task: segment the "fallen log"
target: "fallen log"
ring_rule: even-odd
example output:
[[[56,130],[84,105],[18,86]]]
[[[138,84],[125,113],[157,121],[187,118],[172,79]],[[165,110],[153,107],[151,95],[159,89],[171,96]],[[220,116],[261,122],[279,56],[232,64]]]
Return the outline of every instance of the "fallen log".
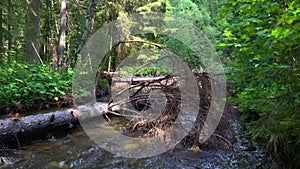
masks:
[[[112,107],[116,105],[117,107],[119,102],[115,102],[111,105],[105,104],[96,104],[93,106],[80,106],[76,108],[72,108],[43,114],[32,115],[24,117],[18,118],[9,118],[4,120],[0,120],[0,147],[2,143],[2,145],[8,147],[20,147],[21,145],[28,144],[37,139],[48,137],[46,137],[48,133],[55,131],[64,132],[69,130],[79,124],[79,120],[86,120],[90,118],[95,118],[103,115],[107,113],[114,114]],[[144,99],[137,95],[145,86],[171,78],[169,74],[165,76],[157,77],[149,78],[151,77],[143,78],[133,78],[132,82],[143,82],[145,83],[136,84],[135,87],[140,87],[128,100],[124,100],[120,103],[132,102],[137,111],[139,106],[135,107],[135,103],[139,101]],[[171,87],[173,84],[162,85],[160,83],[161,87],[165,87],[166,92],[170,94],[170,98],[176,98],[172,101],[167,109],[174,111],[173,107],[176,107],[177,103],[173,103],[180,98],[174,97],[172,93],[177,86]],[[170,114],[166,113],[165,115],[161,115],[159,118],[152,121],[153,125],[149,126],[155,126],[154,124],[158,124],[162,123],[162,119]],[[139,128],[136,124],[133,129]],[[125,89],[126,90],[131,89],[131,85],[130,87]],[[124,80],[130,80],[129,78]],[[117,115],[123,115],[122,113]],[[176,118],[177,115],[173,117]],[[206,98],[206,95],[203,96]],[[204,84],[207,82],[203,82]]]
[[[151,82],[149,83],[159,82],[163,80],[165,80],[172,77],[170,76],[172,75],[167,74],[169,75],[154,77],[138,77],[128,78],[116,77],[115,76],[114,81],[119,82],[149,82],[147,83]]]
[[[80,111],[78,111],[88,107],[86,106],[80,106],[76,108],[72,108],[43,114],[32,115],[24,117],[18,118],[11,118],[0,120],[0,145],[13,148],[20,147],[21,145],[28,144],[33,141],[41,138],[46,136],[50,132],[61,130],[69,130],[73,128],[79,124],[79,119],[86,118],[92,118],[107,113],[107,104],[96,104],[93,108],[99,111],[92,111],[91,110],[89,114],[85,114]]]

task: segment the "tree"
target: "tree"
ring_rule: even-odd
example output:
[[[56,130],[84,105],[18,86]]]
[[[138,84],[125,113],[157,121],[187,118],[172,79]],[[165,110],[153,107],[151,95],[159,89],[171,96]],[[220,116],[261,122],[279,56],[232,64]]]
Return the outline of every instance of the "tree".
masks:
[[[0,10],[0,60],[2,58],[3,48],[3,40],[2,36],[3,38],[3,32],[2,34],[3,30],[2,25],[3,19],[2,18],[3,12],[2,5],[1,3]]]
[[[12,4],[11,0],[8,0],[7,16],[7,30],[8,34],[7,32],[8,46],[7,48],[8,52],[8,56],[10,56],[10,52],[11,53],[10,51],[12,50],[12,36],[11,32],[12,26],[11,22],[12,20],[11,21],[12,17]]]
[[[27,19],[25,31],[27,53],[26,51],[26,57],[29,62],[37,62],[40,57],[39,55],[40,47],[40,32],[41,34],[40,27],[40,0],[33,0],[29,5],[27,11]]]
[[[85,21],[85,27],[82,34],[82,37],[79,44],[77,49],[73,55],[69,57],[66,65],[66,69],[68,69],[70,66],[72,62],[72,60],[76,60],[76,58],[78,54],[81,50],[83,47],[83,46],[87,39],[88,35],[90,32],[90,27],[91,29],[90,22],[91,18],[92,20],[93,12],[93,8],[95,4],[94,0],[89,0],[89,2],[86,14]]]
[[[64,60],[64,52],[66,45],[66,40],[67,22],[67,11],[66,0],[61,0],[60,20],[60,25],[59,38],[58,55],[58,65],[60,68],[63,64]]]
[[[255,138],[260,138],[269,139],[276,158],[281,159],[283,162],[281,168],[289,167],[294,168],[299,168],[300,155],[299,151],[300,145],[300,115],[298,110],[300,109],[300,98],[299,100],[300,86],[299,70],[300,38],[299,34],[300,28],[300,6],[298,2],[294,0],[278,1],[267,1],[261,0],[253,1],[241,0],[237,1],[231,0],[227,0],[223,5],[220,11],[220,17],[226,17],[228,22],[228,26],[224,31],[224,35],[227,39],[226,43],[219,45],[233,48],[233,53],[229,58],[233,64],[229,65],[233,70],[230,81],[234,84],[237,97],[233,100],[239,105],[245,119],[249,121],[248,128],[248,133]]]

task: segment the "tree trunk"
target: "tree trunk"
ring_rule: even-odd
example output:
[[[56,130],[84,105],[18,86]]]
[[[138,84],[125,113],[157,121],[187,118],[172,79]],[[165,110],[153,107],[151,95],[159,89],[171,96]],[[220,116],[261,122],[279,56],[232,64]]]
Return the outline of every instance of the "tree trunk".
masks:
[[[90,18],[91,20],[93,6],[95,5],[94,0],[90,0],[89,2],[89,6],[88,6],[86,15],[85,20],[85,29],[83,31],[82,37],[79,45],[73,56],[69,58],[67,62],[66,69],[68,69],[69,68],[71,64],[74,59],[76,60],[77,56],[83,47],[83,46],[86,41],[88,34],[90,30]]]
[[[40,27],[40,0],[34,0],[30,5],[30,6],[28,9],[28,16],[26,26],[26,42],[27,50],[26,55],[27,61],[34,63],[37,63],[39,58],[40,58],[39,54],[40,50],[40,36],[41,32]]]
[[[44,55],[46,60],[49,61],[51,57],[51,52],[50,52],[52,48],[51,43],[51,33],[52,35],[51,25],[52,21],[51,16],[51,2],[48,0],[45,3],[44,9],[42,10],[46,10],[45,20],[44,27],[44,43],[45,41],[43,55]]]
[[[80,117],[81,120],[88,120],[91,118],[98,118],[103,115],[109,112],[114,113],[108,110],[109,104],[96,104],[91,111],[79,111],[82,110],[89,109],[92,107],[82,106],[78,106],[78,108],[74,108],[42,114],[32,115],[24,117],[18,118],[9,118],[4,120],[0,120],[0,143],[6,146],[13,147],[18,147],[22,145],[27,144],[34,140],[39,139],[46,136],[50,132],[54,131],[56,129],[62,129],[64,130],[72,128],[74,125],[79,123],[78,118]],[[147,81],[149,82],[149,84],[161,81],[169,77],[168,75],[164,77],[142,78],[138,78],[128,79],[126,80],[136,83]]]
[[[3,33],[2,24],[2,13],[3,11],[1,7],[0,12],[0,60],[2,58],[3,48],[3,36],[2,31]]]
[[[57,46],[55,44],[51,44],[52,54],[52,56],[51,63],[55,70],[57,70],[58,66],[58,59],[57,50]]]
[[[58,66],[61,67],[64,61],[64,52],[66,44],[65,40],[66,38],[66,28],[67,16],[66,9],[67,11],[66,0],[62,0],[61,3],[60,20],[60,25],[59,38],[58,55]]]
[[[11,0],[8,0],[8,4],[7,19],[7,27],[8,31],[7,31],[8,33],[7,34],[8,46],[7,51],[8,55],[8,59],[12,59],[10,57],[10,52],[12,48],[12,40],[11,29],[12,25],[11,27],[12,16],[11,18],[12,14],[12,5]]]
[[[85,114],[79,111],[79,110],[85,106],[81,106],[76,109],[75,108],[43,114],[33,115],[28,116],[17,119],[10,118],[5,120],[0,120],[0,143],[6,146],[13,147],[19,147],[22,145],[27,144],[31,141],[38,139],[57,129],[71,129],[74,125],[79,124],[78,118],[80,117],[83,118]],[[88,117],[91,118],[95,118],[101,116],[107,112],[107,104],[103,104],[99,105],[95,105],[95,109],[99,110],[97,114],[97,111],[93,111],[94,114],[89,114]]]

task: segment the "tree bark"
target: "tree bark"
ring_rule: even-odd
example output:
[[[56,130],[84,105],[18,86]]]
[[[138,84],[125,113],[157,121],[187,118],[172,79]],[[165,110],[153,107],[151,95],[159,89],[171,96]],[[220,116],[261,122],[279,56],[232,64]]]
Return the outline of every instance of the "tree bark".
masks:
[[[47,61],[49,61],[51,57],[51,52],[50,52],[52,48],[51,43],[51,36],[52,32],[51,27],[52,29],[51,25],[52,21],[51,17],[52,13],[51,6],[51,1],[48,0],[44,3],[46,4],[42,7],[45,8],[42,10],[46,10],[45,15],[45,19],[44,28],[44,45],[43,49],[44,49],[43,53],[44,57]]]
[[[79,124],[78,117],[82,120],[88,120],[91,118],[96,118],[105,114],[109,112],[112,113],[114,112],[109,111],[109,104],[95,104],[94,107],[80,106],[74,108],[42,114],[32,115],[24,117],[18,118],[9,118],[4,120],[0,120],[0,144],[11,147],[19,147],[22,145],[27,144],[34,140],[43,138],[50,132],[54,131],[58,129],[66,130],[71,128],[77,124]],[[131,82],[149,81],[149,83],[155,83],[156,81],[160,81],[170,76],[164,76],[166,77],[152,78],[139,78],[127,79],[133,81]],[[92,111],[81,111],[79,110],[89,109],[93,107]],[[97,111],[93,111],[96,109]]]
[[[68,69],[69,68],[71,64],[74,59],[76,60],[77,56],[83,47],[84,43],[85,43],[88,36],[88,34],[90,31],[90,20],[92,16],[92,11],[93,7],[95,4],[94,0],[90,0],[89,3],[87,10],[86,16],[85,19],[85,29],[83,31],[82,37],[79,45],[78,46],[78,47],[73,56],[69,58],[67,62],[66,69]]]
[[[66,40],[66,31],[67,13],[66,13],[67,11],[66,0],[62,0],[61,3],[60,20],[60,25],[59,38],[58,55],[58,66],[61,67],[64,61],[64,52],[66,45],[65,38]]]
[[[3,11],[1,7],[0,12],[0,60],[2,58],[3,48],[3,36],[2,31],[3,33],[2,24],[3,22],[2,17],[2,13]]]
[[[97,104],[94,108],[100,111],[93,111],[94,114],[89,114],[87,115],[79,111],[83,108],[88,108],[85,106],[80,106],[77,108],[73,108],[65,110],[47,113],[45,114],[32,115],[24,117],[18,119],[14,118],[9,118],[4,120],[0,120],[0,143],[6,146],[11,147],[19,147],[22,145],[27,144],[31,141],[36,140],[34,139],[39,139],[44,136],[48,133],[57,129],[71,129],[74,125],[79,124],[78,118],[80,117],[81,119],[86,117],[93,118],[100,116],[103,114],[107,113],[107,104]]]
[[[8,59],[12,59],[10,57],[10,52],[12,48],[12,38],[11,33],[12,23],[11,25],[12,17],[12,4],[11,0],[8,0],[8,4],[7,19],[7,26],[8,32],[7,30],[8,34],[7,32],[8,46],[7,51],[8,55]]]
[[[40,27],[40,0],[34,0],[30,5],[30,6],[27,11],[28,11],[28,16],[26,26],[26,42],[27,50],[26,57],[28,61],[33,63],[37,63],[40,56],[39,57],[40,47],[40,36],[41,32]]]

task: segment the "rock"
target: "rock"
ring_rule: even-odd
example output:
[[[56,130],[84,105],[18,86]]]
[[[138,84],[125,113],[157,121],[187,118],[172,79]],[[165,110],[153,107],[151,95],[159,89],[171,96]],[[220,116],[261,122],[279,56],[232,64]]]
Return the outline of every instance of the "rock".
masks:
[[[4,168],[9,166],[10,165],[14,164],[6,157],[0,157],[0,167],[4,167]]]

